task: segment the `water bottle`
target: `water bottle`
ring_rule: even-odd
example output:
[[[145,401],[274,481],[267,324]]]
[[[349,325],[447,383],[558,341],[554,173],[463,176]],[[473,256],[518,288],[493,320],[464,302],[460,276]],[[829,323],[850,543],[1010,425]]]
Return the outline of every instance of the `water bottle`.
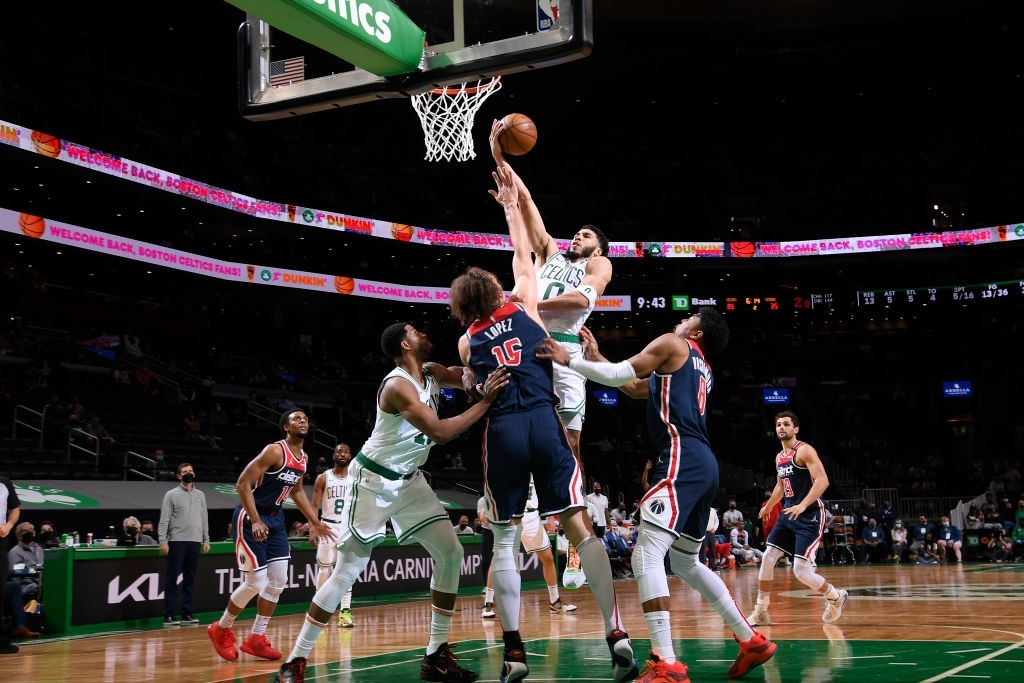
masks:
[[[66,533],[61,534],[60,545],[62,547],[68,547],[69,535]]]
[[[72,543],[73,547],[79,547],[79,532],[75,531],[73,532],[72,533]]]

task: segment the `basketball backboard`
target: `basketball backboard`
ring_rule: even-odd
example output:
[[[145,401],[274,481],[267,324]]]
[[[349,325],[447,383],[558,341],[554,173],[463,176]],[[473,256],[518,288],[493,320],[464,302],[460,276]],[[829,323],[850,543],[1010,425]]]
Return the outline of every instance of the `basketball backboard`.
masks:
[[[238,29],[238,54],[239,112],[249,120],[277,119],[387,98],[406,98],[431,89],[460,84],[471,80],[542,68],[586,57],[592,50],[592,0],[393,0],[396,5],[426,33],[426,44],[419,67],[411,73],[387,77],[377,76],[282,31],[250,13]],[[283,83],[280,74],[286,65],[291,67],[288,80]],[[271,86],[272,70],[277,84]]]

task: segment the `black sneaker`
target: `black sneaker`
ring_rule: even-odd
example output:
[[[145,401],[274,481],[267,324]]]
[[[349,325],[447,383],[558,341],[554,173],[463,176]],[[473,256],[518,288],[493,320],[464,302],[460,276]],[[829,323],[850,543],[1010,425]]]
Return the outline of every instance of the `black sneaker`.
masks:
[[[187,614],[182,616],[181,623],[183,625],[192,625],[199,624],[200,620],[192,614]]]
[[[163,620],[162,626],[167,627],[176,627],[181,625],[181,620],[176,617],[166,616]]]
[[[275,679],[276,683],[304,683],[304,673],[306,666],[307,658],[299,657],[287,662],[280,667]]]
[[[464,668],[457,663],[457,656],[451,651],[457,645],[445,642],[432,654],[423,656],[419,678],[426,681],[432,681],[440,683],[472,683],[478,679],[478,673]]]
[[[4,643],[0,643],[0,654],[14,654],[19,652],[19,647],[14,645],[9,642]]]

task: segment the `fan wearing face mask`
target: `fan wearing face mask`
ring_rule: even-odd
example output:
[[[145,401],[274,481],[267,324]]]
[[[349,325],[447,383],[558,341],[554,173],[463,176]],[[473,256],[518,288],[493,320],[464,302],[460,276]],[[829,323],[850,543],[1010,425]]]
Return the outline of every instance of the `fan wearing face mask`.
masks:
[[[191,463],[183,462],[178,465],[175,476],[181,484],[166,493],[163,499],[158,529],[158,535],[161,552],[167,556],[167,568],[164,585],[165,604],[163,626],[168,627],[199,624],[199,620],[194,615],[194,587],[200,554],[210,550],[209,521],[205,493],[194,486],[196,475]],[[179,592],[180,598],[180,612],[178,606]]]

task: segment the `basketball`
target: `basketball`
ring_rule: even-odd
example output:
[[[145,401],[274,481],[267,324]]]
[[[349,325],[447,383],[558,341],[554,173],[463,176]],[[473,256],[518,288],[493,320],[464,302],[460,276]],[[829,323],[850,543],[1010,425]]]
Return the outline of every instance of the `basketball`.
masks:
[[[59,155],[61,148],[60,139],[54,136],[36,131],[32,132],[31,139],[37,152],[48,157],[55,158]]]
[[[406,242],[410,241],[413,235],[413,228],[409,225],[397,223],[392,223],[391,231],[394,238],[401,241]]]
[[[514,156],[520,156],[530,151],[536,143],[538,132],[534,121],[526,115],[519,113],[507,114],[503,119],[505,128],[499,136],[499,143],[504,153]]]
[[[19,226],[21,230],[26,236],[37,239],[43,236],[45,228],[45,223],[43,218],[29,214],[21,213],[19,217]]]
[[[750,242],[731,242],[731,253],[733,257],[742,258],[750,258],[754,256],[756,252],[756,247],[754,243]]]
[[[334,286],[337,292],[344,295],[350,295],[354,290],[355,283],[353,277],[335,276],[334,281]]]

